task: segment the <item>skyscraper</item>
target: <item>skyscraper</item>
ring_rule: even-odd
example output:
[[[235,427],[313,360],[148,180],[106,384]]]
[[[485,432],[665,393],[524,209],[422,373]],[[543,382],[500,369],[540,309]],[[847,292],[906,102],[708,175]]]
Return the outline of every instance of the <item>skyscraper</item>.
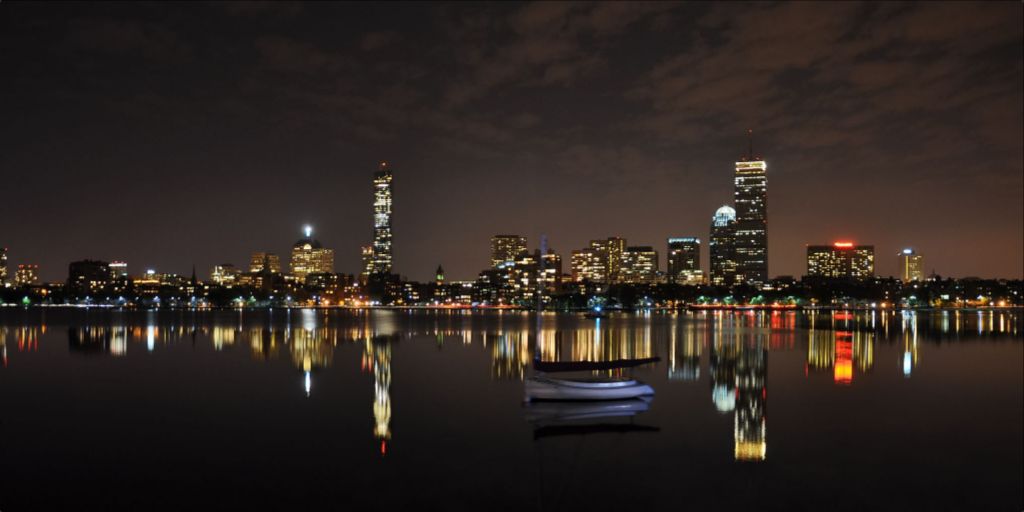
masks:
[[[766,204],[767,187],[766,162],[754,157],[752,149],[747,156],[735,163],[734,200],[736,216],[736,227],[735,231],[738,272],[741,282],[759,285],[768,281],[767,209]]]
[[[518,235],[494,235],[491,239],[491,267],[496,268],[503,265],[515,262],[522,254],[527,252],[527,242],[525,237]]]
[[[8,259],[7,254],[8,249],[5,247],[0,247],[0,286],[2,286],[6,283],[8,270],[7,269],[7,263]]]
[[[868,278],[874,276],[874,246],[856,245],[850,242],[836,242],[832,245],[815,245],[807,247],[807,276],[812,277],[840,278],[859,279]]]
[[[923,257],[915,252],[912,248],[904,248],[898,256],[899,260],[899,278],[905,282],[920,281],[924,280],[923,263]]]
[[[266,267],[270,273],[281,274],[281,267],[279,255],[263,252],[255,252],[251,254],[249,270],[250,273],[258,273],[263,272]]]
[[[381,162],[378,169],[374,174],[374,231],[371,274],[378,275],[386,275],[392,273],[392,225],[391,221],[392,207],[392,175],[387,162]]]
[[[290,268],[291,272],[300,282],[304,281],[307,275],[312,274],[333,273],[334,261],[334,253],[332,249],[323,248],[320,242],[312,237],[312,227],[306,226],[304,232],[305,236],[297,241],[293,246],[291,255]]]
[[[667,239],[668,251],[668,282],[683,283],[691,283],[701,279],[700,249],[700,239],[693,237],[682,237]]]
[[[711,284],[718,286],[731,286],[737,283],[737,268],[735,239],[736,211],[731,207],[724,205],[718,209],[713,217],[710,232],[709,252],[710,260],[710,276]]]
[[[623,262],[623,255],[626,248],[626,240],[618,237],[612,237],[602,240],[591,240],[587,248],[573,251],[570,262],[573,278],[577,282],[585,280],[592,282],[609,283],[619,282],[621,279],[620,272]]]

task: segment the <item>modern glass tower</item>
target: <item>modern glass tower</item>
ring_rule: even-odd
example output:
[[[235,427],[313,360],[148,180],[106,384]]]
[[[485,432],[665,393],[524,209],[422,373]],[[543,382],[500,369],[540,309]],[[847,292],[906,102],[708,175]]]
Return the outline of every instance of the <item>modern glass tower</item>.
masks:
[[[717,210],[713,218],[710,230],[709,252],[710,262],[710,283],[717,286],[731,286],[736,284],[737,270],[735,238],[736,218],[736,212],[732,207],[725,205]]]
[[[374,175],[374,235],[372,247],[371,274],[382,275],[390,274],[392,270],[392,230],[391,222],[392,204],[392,174],[386,162],[381,162],[378,169]]]
[[[767,211],[766,203],[767,189],[766,162],[759,158],[755,157],[751,149],[747,156],[735,163],[734,200],[736,215],[736,250],[738,269],[741,282],[758,285],[765,283],[768,279]]]

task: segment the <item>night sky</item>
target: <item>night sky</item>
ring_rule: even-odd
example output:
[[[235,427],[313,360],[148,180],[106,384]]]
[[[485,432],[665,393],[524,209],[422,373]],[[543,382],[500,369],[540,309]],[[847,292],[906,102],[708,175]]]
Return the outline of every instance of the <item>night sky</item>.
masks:
[[[878,275],[895,274],[897,250],[910,245],[924,255],[926,271],[952,276],[1024,277],[1024,212],[1022,3],[820,4],[342,4],[196,3],[31,4],[0,2],[0,246],[9,247],[10,264],[39,263],[43,280],[65,279],[69,260],[88,258],[127,260],[132,274],[148,269],[206,276],[211,265],[228,261],[246,267],[250,251],[268,250],[285,256],[307,222],[318,239],[336,251],[336,272],[359,273],[360,251],[372,237],[372,173],[380,160],[389,160],[395,179],[395,271],[414,279],[428,280],[439,262],[453,279],[469,279],[488,264],[489,236],[498,233],[522,233],[535,248],[542,233],[564,258],[591,239],[616,235],[658,249],[664,270],[666,236],[699,236],[705,243],[714,209],[732,202],[733,162],[747,151],[746,129],[754,129],[754,150],[768,161],[770,274],[803,275],[806,245],[845,239],[875,245]]]

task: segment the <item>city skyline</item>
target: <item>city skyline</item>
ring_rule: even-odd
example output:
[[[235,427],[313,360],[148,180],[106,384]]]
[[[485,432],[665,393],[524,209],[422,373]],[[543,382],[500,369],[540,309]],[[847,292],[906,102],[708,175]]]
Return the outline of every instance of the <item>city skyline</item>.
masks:
[[[9,248],[9,268],[37,263],[41,281],[63,280],[68,262],[85,258],[128,261],[134,274],[147,267],[184,275],[230,261],[242,269],[254,250],[285,255],[299,228],[309,223],[335,255],[335,271],[358,275],[372,207],[368,175],[382,159],[395,165],[394,272],[427,282],[440,263],[451,280],[472,280],[489,259],[488,240],[497,232],[526,236],[532,249],[544,234],[564,260],[590,240],[618,236],[658,251],[665,271],[667,236],[708,237],[709,212],[732,202],[734,165],[747,151],[746,130],[754,129],[754,150],[765,157],[771,182],[769,276],[804,274],[806,246],[844,239],[876,247],[876,275],[898,275],[896,253],[909,246],[925,256],[926,269],[947,276],[1024,278],[1024,174],[1022,169],[1020,5],[834,4],[827,5],[521,4],[490,6],[412,6],[398,13],[376,5],[212,4],[190,9],[141,5],[4,4],[0,6],[0,62],[10,79],[0,85],[5,151],[0,157],[7,194],[0,208],[0,246]],[[232,28],[210,36],[197,28],[206,17]],[[706,243],[700,257],[706,272],[710,260]]]

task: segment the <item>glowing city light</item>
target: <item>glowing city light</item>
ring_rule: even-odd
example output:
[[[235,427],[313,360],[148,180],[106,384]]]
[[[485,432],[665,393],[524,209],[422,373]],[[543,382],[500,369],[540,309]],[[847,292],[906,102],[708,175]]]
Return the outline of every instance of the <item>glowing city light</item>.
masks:
[[[838,248],[850,248],[854,247],[852,242],[848,242],[842,241],[844,242],[836,242],[835,241],[834,246]]]

